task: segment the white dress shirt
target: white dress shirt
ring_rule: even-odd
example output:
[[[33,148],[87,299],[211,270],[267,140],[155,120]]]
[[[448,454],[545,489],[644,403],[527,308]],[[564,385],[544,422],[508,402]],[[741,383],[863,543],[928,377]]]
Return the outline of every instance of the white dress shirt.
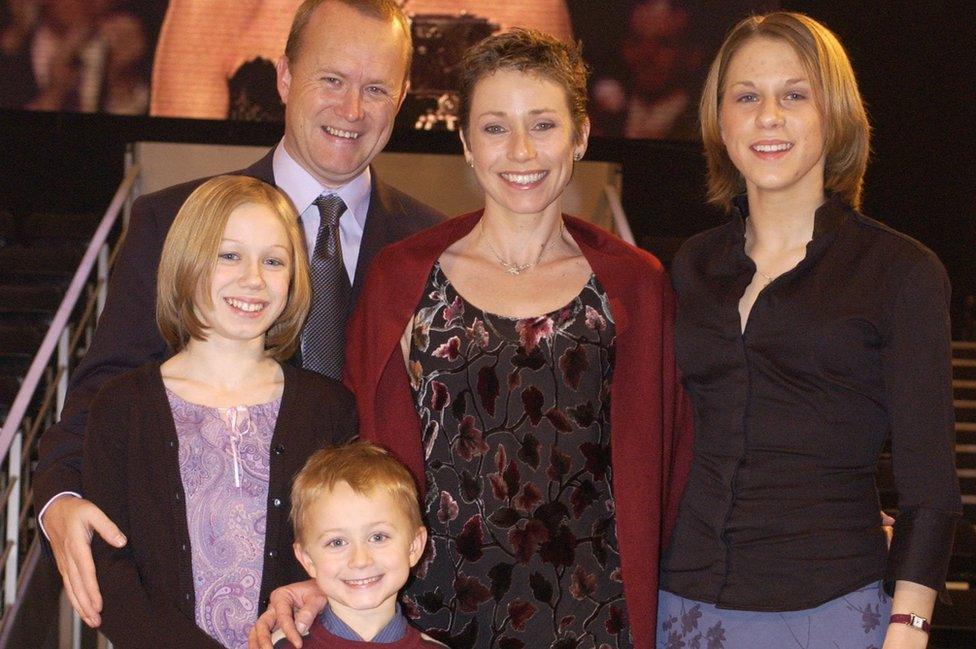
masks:
[[[307,171],[296,162],[285,149],[282,142],[276,148],[273,158],[273,171],[276,185],[291,199],[300,214],[310,259],[313,252],[321,218],[318,209],[313,203],[319,196],[338,195],[346,205],[346,211],[341,214],[339,219],[340,241],[344,263],[351,285],[354,280],[370,200],[371,186],[371,175],[368,167],[360,174],[338,189],[325,188]]]

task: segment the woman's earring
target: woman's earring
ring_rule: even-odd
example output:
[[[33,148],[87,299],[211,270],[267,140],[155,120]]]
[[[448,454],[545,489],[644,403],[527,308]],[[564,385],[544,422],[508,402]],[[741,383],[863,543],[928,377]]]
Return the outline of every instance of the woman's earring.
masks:
[[[474,168],[474,164],[473,160],[470,160],[470,159],[466,161],[468,166],[472,168]]]
[[[583,155],[581,152],[575,152],[573,156],[574,161],[578,162],[582,159]]]

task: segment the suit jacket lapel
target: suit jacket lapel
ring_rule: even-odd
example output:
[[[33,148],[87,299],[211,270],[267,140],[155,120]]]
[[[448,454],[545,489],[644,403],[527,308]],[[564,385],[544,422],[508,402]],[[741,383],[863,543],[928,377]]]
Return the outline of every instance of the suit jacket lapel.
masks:
[[[378,179],[374,169],[371,174],[371,190],[370,201],[353,284],[350,303],[350,311],[357,300],[367,272],[372,260],[381,249],[389,244],[407,237],[411,232],[403,223],[404,208],[390,190],[388,185]]]
[[[276,147],[272,147],[264,156],[248,167],[233,173],[239,175],[243,175],[253,177],[268,183],[274,186],[273,158]]]

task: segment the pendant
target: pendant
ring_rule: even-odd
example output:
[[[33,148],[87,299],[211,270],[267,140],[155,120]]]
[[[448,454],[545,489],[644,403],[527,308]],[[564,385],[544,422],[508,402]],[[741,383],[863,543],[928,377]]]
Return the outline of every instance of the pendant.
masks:
[[[505,264],[504,266],[506,271],[511,275],[516,276],[529,269],[533,264]]]

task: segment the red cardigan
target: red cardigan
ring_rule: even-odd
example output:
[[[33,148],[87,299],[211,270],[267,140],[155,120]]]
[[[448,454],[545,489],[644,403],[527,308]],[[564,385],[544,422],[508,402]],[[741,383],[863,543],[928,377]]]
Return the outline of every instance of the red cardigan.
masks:
[[[660,262],[653,256],[626,243],[599,228],[572,217],[564,216],[565,225],[606,291],[616,326],[616,357],[611,389],[612,458],[617,536],[629,618],[636,649],[653,648],[655,637],[659,558],[673,526],[692,455],[691,415],[682,391],[673,353],[674,295]],[[419,302],[433,264],[447,247],[471,231],[481,216],[481,211],[454,218],[386,248],[375,258],[347,332],[346,383],[356,396],[361,436],[389,449],[408,465],[421,487],[425,484],[420,427],[399,342]]]

